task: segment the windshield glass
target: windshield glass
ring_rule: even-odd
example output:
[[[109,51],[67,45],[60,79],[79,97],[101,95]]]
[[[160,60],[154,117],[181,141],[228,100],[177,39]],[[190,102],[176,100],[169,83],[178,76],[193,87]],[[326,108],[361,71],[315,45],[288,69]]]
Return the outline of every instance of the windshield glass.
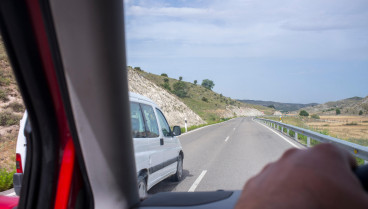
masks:
[[[230,190],[241,190],[246,182],[270,163],[276,161],[289,148],[302,149],[315,146],[325,140],[334,140],[338,143],[351,142],[349,150],[359,165],[364,164],[368,158],[361,155],[368,144],[368,70],[368,5],[366,1],[357,0],[323,1],[264,1],[256,0],[242,1],[230,0],[226,1],[140,0],[124,1],[128,83],[130,93],[130,115],[139,193],[143,196],[160,192],[184,192]],[[0,193],[12,196],[19,194],[26,161],[26,140],[24,133],[27,114],[1,39],[0,49]]]
[[[262,169],[265,165],[278,159],[284,151],[290,148],[311,147],[321,142],[316,137],[306,134],[306,130],[315,133],[366,146],[368,145],[368,84],[365,80],[368,76],[368,48],[367,35],[368,3],[360,1],[168,1],[125,1],[125,13],[128,73],[130,91],[147,97],[160,107],[170,126],[180,126],[184,134],[178,137],[184,155],[182,180],[174,184],[165,178],[159,183],[148,183],[149,194],[165,191],[205,191],[241,189],[246,181]],[[305,130],[298,132],[284,125],[291,125]],[[170,160],[170,154],[163,155],[162,163]],[[257,119],[275,120],[283,125]],[[356,158],[359,164],[364,164],[364,159]]]

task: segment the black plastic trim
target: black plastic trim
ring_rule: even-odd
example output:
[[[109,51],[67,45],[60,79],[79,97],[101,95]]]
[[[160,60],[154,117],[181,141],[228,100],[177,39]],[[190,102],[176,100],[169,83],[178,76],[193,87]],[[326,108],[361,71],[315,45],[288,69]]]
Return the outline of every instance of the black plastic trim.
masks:
[[[178,206],[182,207],[189,206],[195,206],[212,203],[220,201],[227,199],[233,195],[234,191],[219,191],[215,192],[162,192],[148,198],[142,202],[139,206],[142,207],[150,206],[151,207],[166,207],[170,206],[173,207]]]
[[[151,174],[157,172],[157,171],[162,169],[178,161],[178,157],[174,157],[176,158],[170,159],[164,162],[149,168],[149,174]]]

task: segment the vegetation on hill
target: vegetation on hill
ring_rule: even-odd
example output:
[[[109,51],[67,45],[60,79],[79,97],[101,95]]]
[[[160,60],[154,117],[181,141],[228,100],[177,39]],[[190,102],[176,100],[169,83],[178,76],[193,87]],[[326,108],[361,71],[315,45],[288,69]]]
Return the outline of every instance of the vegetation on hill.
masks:
[[[303,104],[293,103],[285,103],[269,101],[251,100],[238,100],[238,101],[251,104],[262,105],[268,107],[273,108],[282,112],[286,112],[295,111],[305,107],[319,105],[316,103]]]
[[[214,82],[210,80],[206,81],[205,88],[201,85],[197,85],[197,82],[192,83],[178,80],[168,77],[166,73],[162,73],[161,76],[143,71],[144,70],[136,70],[134,67],[134,70],[147,79],[175,94],[190,108],[196,113],[203,119],[209,123],[223,120],[223,114],[229,106],[232,106],[240,108],[253,108],[258,110],[264,112],[264,114],[271,114],[275,111],[270,108],[258,105],[246,104],[222,95],[217,93],[210,90],[214,86]]]
[[[22,99],[13,74],[1,37],[0,38],[0,191],[2,191],[11,188],[13,185],[13,174],[15,171],[15,155],[16,141],[19,128],[19,122],[25,109],[23,104]]]
[[[364,98],[360,97],[353,97],[341,100],[328,102],[323,104],[315,105],[317,106],[302,108],[309,112],[321,115],[340,115],[338,114],[347,115],[364,115],[368,114],[368,96]]]

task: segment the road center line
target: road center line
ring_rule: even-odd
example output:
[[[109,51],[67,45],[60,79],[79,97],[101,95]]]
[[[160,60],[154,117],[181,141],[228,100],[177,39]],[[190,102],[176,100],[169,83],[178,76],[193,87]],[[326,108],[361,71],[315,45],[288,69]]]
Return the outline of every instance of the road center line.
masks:
[[[225,142],[227,142],[229,138],[229,136],[227,136],[225,140]]]
[[[194,192],[196,188],[199,184],[203,178],[207,171],[208,170],[203,170],[202,173],[201,173],[193,184],[188,191],[189,192]]]

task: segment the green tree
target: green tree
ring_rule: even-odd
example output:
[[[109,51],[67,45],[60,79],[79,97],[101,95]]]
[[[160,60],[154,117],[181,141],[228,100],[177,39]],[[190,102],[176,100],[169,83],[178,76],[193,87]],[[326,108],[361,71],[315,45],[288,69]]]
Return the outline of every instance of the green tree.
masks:
[[[182,81],[183,77],[181,75],[179,78],[179,81]]]
[[[363,111],[361,109],[359,112],[359,115],[363,115]]]
[[[169,77],[168,76],[166,73],[162,73],[161,76],[165,77]]]
[[[210,91],[214,86],[215,85],[213,81],[208,79],[204,79],[206,80],[203,80],[201,85],[205,88],[209,89]]]
[[[196,85],[197,84],[197,80],[194,80],[194,84]]]
[[[341,110],[340,109],[336,109],[336,115],[337,115],[341,114]]]
[[[179,81],[173,84],[173,93],[179,97],[182,98],[187,96],[188,89],[186,84],[184,82],[180,81]]]
[[[309,116],[309,113],[307,111],[303,110],[301,110],[299,114],[301,116]]]

